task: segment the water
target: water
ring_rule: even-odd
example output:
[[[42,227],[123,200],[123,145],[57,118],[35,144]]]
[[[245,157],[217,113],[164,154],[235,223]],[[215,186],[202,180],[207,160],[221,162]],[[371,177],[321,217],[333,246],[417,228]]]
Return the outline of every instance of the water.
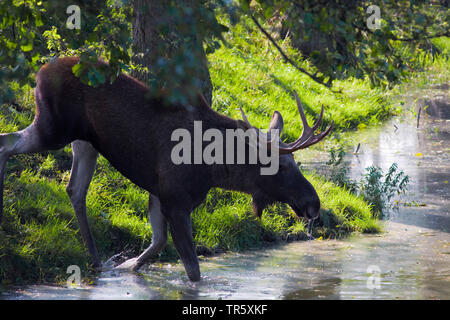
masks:
[[[385,170],[394,162],[411,177],[410,187],[397,212],[392,212],[385,224],[386,232],[378,235],[355,235],[343,240],[316,240],[290,243],[261,250],[237,254],[232,253],[201,260],[202,281],[195,283],[189,282],[181,265],[156,263],[143,270],[142,274],[105,272],[100,275],[95,285],[77,288],[70,288],[51,286],[31,286],[10,290],[0,295],[4,299],[450,299],[450,238],[449,163],[450,141],[447,96],[442,103],[435,103],[430,117],[422,111],[419,129],[416,128],[416,120],[410,117],[393,119],[380,128],[364,131],[354,145],[361,144],[357,155],[349,155],[346,160],[350,163],[352,178],[358,178],[365,168],[371,165],[378,165]],[[305,161],[303,165],[323,168],[326,155],[321,158],[314,154],[314,161]],[[446,91],[435,91],[434,96],[423,98],[422,103],[431,105],[437,95],[446,95]]]

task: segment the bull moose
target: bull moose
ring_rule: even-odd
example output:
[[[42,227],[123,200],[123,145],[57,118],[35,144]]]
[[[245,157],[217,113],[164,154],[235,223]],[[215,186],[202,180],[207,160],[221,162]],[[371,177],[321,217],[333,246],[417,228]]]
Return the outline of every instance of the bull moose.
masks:
[[[263,209],[268,205],[278,201],[289,204],[298,216],[314,219],[319,215],[320,201],[314,188],[304,177],[295,162],[292,153],[317,143],[329,133],[333,125],[319,134],[315,133],[322,121],[323,109],[316,123],[309,127],[298,96],[294,91],[303,126],[302,136],[290,144],[281,142],[278,135],[260,134],[266,138],[258,140],[267,146],[277,145],[279,167],[275,175],[260,175],[261,163],[245,164],[216,163],[186,164],[176,164],[171,161],[171,151],[176,143],[170,138],[175,129],[183,128],[192,133],[194,121],[201,121],[204,129],[216,129],[223,132],[228,129],[254,129],[241,109],[243,120],[236,120],[217,113],[206,102],[200,93],[189,106],[166,103],[162,96],[149,96],[149,88],[138,80],[121,73],[113,83],[107,83],[94,87],[83,84],[72,72],[72,67],[80,61],[75,57],[57,58],[43,66],[37,73],[35,94],[36,112],[33,123],[22,131],[0,134],[0,211],[3,206],[3,185],[5,165],[9,157],[18,154],[59,149],[72,142],[73,160],[70,179],[66,189],[75,212],[83,240],[90,254],[94,266],[101,267],[101,261],[89,227],[86,212],[86,194],[96,166],[98,153],[102,154],[117,170],[134,183],[149,192],[149,215],[153,233],[151,245],[139,256],[126,261],[116,268],[137,270],[164,247],[167,241],[167,226],[169,226],[172,238],[190,281],[200,281],[200,269],[193,242],[190,212],[204,200],[209,190],[216,187],[248,193],[254,198],[252,204],[255,215],[261,216]],[[274,111],[268,130],[282,131],[283,121],[280,112]]]

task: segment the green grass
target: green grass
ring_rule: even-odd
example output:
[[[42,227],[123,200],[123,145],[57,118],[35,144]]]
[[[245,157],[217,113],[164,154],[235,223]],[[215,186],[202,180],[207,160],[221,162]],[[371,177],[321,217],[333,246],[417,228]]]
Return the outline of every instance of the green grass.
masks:
[[[342,94],[337,94],[323,86],[312,81],[308,76],[301,73],[292,66],[284,62],[278,51],[249,23],[230,26],[230,31],[224,36],[230,45],[221,47],[209,56],[211,78],[214,86],[214,100],[213,107],[219,111],[234,118],[240,118],[239,105],[243,108],[252,124],[261,128],[267,128],[272,112],[277,110],[282,113],[285,123],[284,137],[289,140],[296,139],[301,131],[302,126],[292,91],[296,90],[304,107],[308,119],[311,123],[318,116],[322,103],[325,108],[324,126],[333,120],[337,129],[353,129],[362,124],[368,125],[377,123],[393,114],[393,110],[383,90],[371,88],[368,81],[353,79],[336,81],[333,90],[342,90]],[[313,71],[307,60],[303,60],[301,54],[290,46],[287,40],[281,41],[281,45],[287,54],[301,66],[308,70]]]

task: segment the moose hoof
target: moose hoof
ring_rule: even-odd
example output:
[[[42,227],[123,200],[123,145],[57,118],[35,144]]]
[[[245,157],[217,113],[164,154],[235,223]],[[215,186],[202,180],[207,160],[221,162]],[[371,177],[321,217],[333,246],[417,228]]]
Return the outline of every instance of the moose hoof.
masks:
[[[121,264],[114,268],[114,269],[119,270],[124,270],[137,271],[142,265],[143,264],[138,262],[138,257],[127,260]]]
[[[199,267],[193,267],[185,266],[186,273],[190,281],[195,282],[197,282],[201,280],[201,276]]]
[[[189,280],[193,282],[197,282],[201,280],[200,272],[190,272],[186,275],[188,275]]]

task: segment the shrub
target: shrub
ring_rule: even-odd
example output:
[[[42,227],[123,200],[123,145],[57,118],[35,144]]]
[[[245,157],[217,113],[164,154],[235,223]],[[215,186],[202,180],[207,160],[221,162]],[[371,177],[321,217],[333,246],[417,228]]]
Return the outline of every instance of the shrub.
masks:
[[[409,181],[409,176],[405,174],[402,170],[398,170],[398,165],[393,163],[385,175],[379,166],[373,166],[367,167],[359,182],[349,178],[348,174],[349,168],[344,161],[345,151],[342,145],[337,148],[331,148],[329,152],[330,158],[327,163],[330,168],[327,174],[327,178],[339,186],[345,188],[352,193],[360,196],[372,206],[372,211],[374,215],[380,214],[383,215],[386,210],[393,207],[392,200],[394,196],[406,192]]]

